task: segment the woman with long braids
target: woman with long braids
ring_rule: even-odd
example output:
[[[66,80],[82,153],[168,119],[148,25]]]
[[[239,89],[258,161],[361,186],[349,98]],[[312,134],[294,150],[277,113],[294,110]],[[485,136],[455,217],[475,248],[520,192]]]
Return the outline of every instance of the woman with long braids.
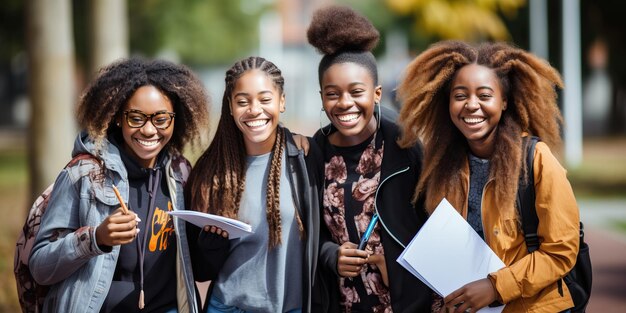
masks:
[[[260,57],[249,57],[234,64],[226,73],[221,115],[214,139],[195,165],[185,190],[190,209],[238,219],[251,224],[254,233],[237,239],[228,239],[228,233],[209,224],[202,230],[197,227],[188,227],[190,242],[195,247],[192,251],[193,266],[196,279],[200,281],[212,280],[207,312],[311,312],[312,287],[318,252],[319,204],[316,184],[319,167],[315,162],[320,153],[313,147],[306,158],[301,150],[296,149],[291,133],[279,124],[279,116],[285,109],[284,80],[280,70],[271,62]]]
[[[30,270],[39,284],[51,286],[41,312],[198,312],[199,308],[191,266],[184,221],[170,217],[167,211],[184,210],[183,185],[190,170],[189,162],[181,155],[185,144],[198,137],[208,123],[208,97],[201,82],[188,68],[165,61],[137,59],[133,58],[117,62],[102,69],[81,97],[78,109],[78,120],[83,130],[75,140],[72,162],[57,176],[30,258]],[[115,186],[119,191],[122,204],[115,195]]]
[[[409,66],[398,91],[403,103],[400,120],[403,130],[400,145],[410,146],[421,139],[425,146],[425,166],[414,197],[424,197],[427,211],[432,212],[444,197],[454,206],[507,266],[482,279],[467,284],[444,298],[445,304],[456,312],[474,312],[496,301],[506,304],[504,312],[562,312],[574,306],[569,292],[561,279],[575,264],[579,241],[579,215],[575,199],[565,172],[548,147],[558,147],[560,142],[559,129],[562,119],[556,103],[555,87],[563,87],[560,75],[548,63],[525,51],[503,43],[489,43],[474,47],[460,41],[448,41],[435,44],[414,59]],[[528,253],[516,204],[520,172],[524,177],[533,174],[536,198],[535,205],[539,221],[537,232],[541,242],[538,250]],[[536,144],[532,173],[527,173],[525,135],[539,136],[541,141]]]
[[[323,153],[324,174],[320,261],[319,268],[323,278],[319,282],[322,291],[320,300],[326,305],[323,311],[366,312],[430,312],[434,294],[429,288],[397,263],[396,259],[420,228],[427,216],[421,205],[411,205],[411,198],[421,170],[422,151],[419,142],[403,150],[396,144],[400,129],[395,123],[396,113],[381,107],[382,88],[378,83],[377,63],[371,51],[378,43],[379,33],[367,18],[346,7],[332,6],[315,11],[307,33],[309,42],[324,55],[317,68],[323,112],[332,123],[320,129],[314,137]],[[365,247],[358,249],[358,244],[375,214],[379,219]]]

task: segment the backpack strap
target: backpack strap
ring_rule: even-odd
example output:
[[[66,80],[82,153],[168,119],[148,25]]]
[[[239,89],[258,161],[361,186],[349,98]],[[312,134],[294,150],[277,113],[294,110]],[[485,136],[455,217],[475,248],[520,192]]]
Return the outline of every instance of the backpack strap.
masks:
[[[75,155],[67,164],[64,168],[68,168],[75,165],[80,161],[83,160],[91,160],[99,164],[101,163],[99,159],[95,156],[89,153],[80,153],[76,155]]]
[[[517,197],[517,205],[521,218],[524,236],[528,252],[531,253],[539,248],[540,242],[537,233],[538,224],[539,222],[535,207],[534,173],[533,165],[534,161],[534,153],[536,144],[540,139],[535,136],[523,138],[523,146],[526,147],[526,153],[527,178],[526,181],[521,173],[520,176]]]

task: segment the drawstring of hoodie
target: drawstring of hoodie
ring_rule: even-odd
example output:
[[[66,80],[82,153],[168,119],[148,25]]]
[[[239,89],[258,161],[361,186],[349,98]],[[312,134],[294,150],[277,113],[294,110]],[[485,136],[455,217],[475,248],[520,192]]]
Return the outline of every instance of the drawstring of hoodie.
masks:
[[[156,194],[158,190],[158,185],[161,180],[161,170],[159,166],[152,169],[144,169],[149,171],[148,189],[149,197],[149,201],[148,214],[144,228],[144,234],[142,242],[138,241],[137,246],[140,264],[139,268],[140,272],[140,292],[138,305],[139,309],[143,309],[145,306],[144,283],[144,260],[145,248],[148,237],[148,229],[151,229],[152,217],[154,213]]]

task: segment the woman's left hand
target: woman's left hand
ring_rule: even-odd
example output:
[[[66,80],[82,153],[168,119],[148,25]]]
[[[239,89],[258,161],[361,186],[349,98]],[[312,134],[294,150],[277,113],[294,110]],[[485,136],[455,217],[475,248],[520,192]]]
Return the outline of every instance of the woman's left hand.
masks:
[[[379,270],[381,274],[383,281],[383,282],[387,287],[389,286],[388,275],[387,271],[385,258],[383,254],[373,254],[369,256],[367,263],[372,264],[374,264]]]
[[[445,306],[455,313],[469,312],[473,313],[484,307],[485,307],[497,300],[497,292],[494,287],[489,278],[485,278],[469,283],[453,292],[444,298]]]

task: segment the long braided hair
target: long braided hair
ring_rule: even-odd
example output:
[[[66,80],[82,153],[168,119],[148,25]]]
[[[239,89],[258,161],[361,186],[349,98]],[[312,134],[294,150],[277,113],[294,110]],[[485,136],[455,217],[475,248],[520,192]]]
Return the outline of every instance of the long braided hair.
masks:
[[[562,118],[556,102],[557,97],[555,87],[564,87],[559,73],[545,61],[527,52],[504,43],[488,43],[475,47],[461,41],[447,41],[435,44],[418,56],[409,64],[405,76],[398,89],[398,94],[403,103],[399,119],[403,132],[398,144],[404,147],[410,146],[421,139],[425,146],[424,168],[413,199],[426,194],[426,208],[430,213],[442,198],[454,194],[453,190],[462,184],[461,170],[464,160],[458,156],[467,154],[469,150],[468,142],[450,120],[449,105],[450,85],[459,69],[467,64],[479,64],[492,69],[498,77],[503,93],[507,99],[508,109],[503,112],[497,129],[495,149],[490,160],[490,178],[495,181],[496,199],[503,209],[514,209],[520,171],[525,174],[526,170],[521,136],[522,132],[541,137],[542,141],[553,147],[559,147]],[[460,208],[465,199],[448,199],[455,207]]]
[[[230,113],[231,97],[237,80],[247,72],[253,70],[263,71],[272,81],[275,87],[283,94],[284,86],[284,79],[280,70],[271,62],[261,57],[249,57],[236,63],[226,72],[225,83],[220,120],[214,137],[210,145],[198,160],[191,173],[185,188],[185,198],[192,210],[201,211],[237,219],[241,199],[245,184],[246,162],[246,153],[243,136]],[[269,229],[269,247],[275,247],[281,244],[280,184],[282,156],[285,144],[285,136],[283,127],[277,126],[276,139],[272,149],[271,162],[266,189],[266,212]],[[296,218],[302,236],[304,230],[303,225],[296,209]]]

